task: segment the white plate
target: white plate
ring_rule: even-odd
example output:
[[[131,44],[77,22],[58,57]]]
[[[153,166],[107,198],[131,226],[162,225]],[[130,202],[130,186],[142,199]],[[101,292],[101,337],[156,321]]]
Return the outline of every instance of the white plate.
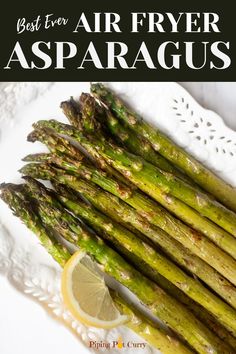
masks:
[[[110,331],[91,329],[78,323],[64,308],[61,300],[59,288],[60,282],[60,269],[43,248],[39,246],[37,238],[13,215],[2,201],[0,207],[1,236],[0,241],[0,271],[8,280],[1,278],[0,307],[0,333],[4,334],[0,342],[0,352],[4,354],[12,354],[17,349],[17,353],[25,354],[34,350],[34,354],[53,351],[60,354],[66,351],[71,354],[87,352],[90,339],[111,341],[117,339],[120,334],[124,341],[132,340],[141,341],[136,335],[124,327]],[[225,126],[221,118],[214,113],[204,109],[181,87],[174,83],[110,83],[111,87],[148,120],[159,127],[181,145],[230,183],[236,185],[236,133]],[[39,119],[54,118],[61,120],[65,120],[59,108],[60,101],[67,99],[72,95],[78,97],[82,91],[88,92],[89,88],[89,83],[20,83],[7,85],[3,88],[0,97],[0,182],[5,181],[20,182],[20,175],[16,172],[22,165],[21,158],[30,152],[43,151],[42,144],[31,144],[26,142],[26,136],[31,130],[31,124]],[[153,352],[157,352],[148,347],[145,349],[135,350],[136,354]],[[14,289],[28,295],[35,302],[29,301],[22,297]],[[12,333],[4,331],[6,321],[9,321]],[[34,302],[41,303],[50,316],[45,316],[45,311]],[[62,321],[76,336],[72,334],[61,326]],[[25,345],[19,348],[16,344],[19,339],[20,346]],[[121,352],[112,348],[112,353]],[[53,321],[56,316],[60,321]],[[14,287],[9,287],[9,281]],[[10,298],[6,303],[6,296]]]

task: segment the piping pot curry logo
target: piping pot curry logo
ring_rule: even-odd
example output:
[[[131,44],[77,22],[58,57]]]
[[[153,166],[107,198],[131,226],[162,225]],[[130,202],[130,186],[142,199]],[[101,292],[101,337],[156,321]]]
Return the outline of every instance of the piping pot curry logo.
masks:
[[[147,345],[147,343],[146,342],[126,341],[125,343],[120,335],[117,339],[118,340],[108,341],[89,341],[88,344],[89,348],[92,348],[96,350],[102,349],[101,350],[107,349],[107,350],[116,348],[122,350],[123,348],[128,349],[145,349]]]

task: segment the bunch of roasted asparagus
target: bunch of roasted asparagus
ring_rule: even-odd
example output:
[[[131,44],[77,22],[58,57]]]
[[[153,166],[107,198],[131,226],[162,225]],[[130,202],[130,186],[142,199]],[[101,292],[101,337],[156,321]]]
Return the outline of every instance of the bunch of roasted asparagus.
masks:
[[[21,220],[37,235],[44,246],[59,264],[63,266],[71,254],[54,234],[56,233],[87,252],[103,270],[132,291],[149,310],[166,324],[176,334],[176,340],[149,322],[139,313],[114,295],[114,300],[122,311],[134,315],[128,325],[165,353],[236,353],[236,191],[161,133],[133,112],[112,92],[101,84],[91,84],[91,94],[82,94],[78,103],[71,99],[60,105],[71,125],[52,120],[39,121],[33,125],[34,129],[28,136],[29,142],[39,141],[48,147],[49,152],[29,155],[23,159],[28,162],[20,171],[26,180],[22,185],[1,184],[1,197]],[[49,180],[54,188],[49,189],[35,179]],[[155,342],[147,335],[148,331],[155,337]],[[137,322],[137,317],[141,318],[142,322]]]

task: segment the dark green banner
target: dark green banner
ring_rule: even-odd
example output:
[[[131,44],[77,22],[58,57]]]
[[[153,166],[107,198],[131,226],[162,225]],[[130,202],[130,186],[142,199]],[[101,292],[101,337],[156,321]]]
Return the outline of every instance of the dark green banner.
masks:
[[[213,2],[204,2],[204,6],[180,1],[171,3],[167,1],[162,3],[155,1],[148,1],[140,3],[133,1],[119,3],[103,0],[83,3],[78,1],[54,5],[34,3],[27,7],[21,2],[17,4],[6,4],[7,9],[1,12],[1,34],[2,40],[0,60],[0,67],[1,81],[122,81],[236,81],[234,23],[234,10],[229,3],[219,7]]]

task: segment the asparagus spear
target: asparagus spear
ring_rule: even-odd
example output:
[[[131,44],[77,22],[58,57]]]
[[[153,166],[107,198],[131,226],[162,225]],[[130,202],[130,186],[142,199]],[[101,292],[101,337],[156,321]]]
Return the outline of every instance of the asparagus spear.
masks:
[[[211,315],[201,306],[198,305],[165,278],[160,275],[159,273],[155,272],[144,263],[141,259],[137,259],[132,252],[125,252],[123,247],[118,247],[132,262],[133,265],[145,275],[154,281],[157,285],[163,289],[169,294],[182,303],[187,306],[194,315],[198,318],[220,338],[225,342],[229,344],[232,348],[236,348],[236,339]],[[68,188],[56,184],[57,190],[63,191],[68,190]],[[146,328],[146,324],[144,325],[139,321],[137,325],[137,329]],[[31,188],[33,187],[31,179],[27,176],[26,180],[31,182]],[[72,190],[73,194],[71,197],[76,198],[76,192]],[[154,332],[151,331],[151,333],[156,333]],[[60,199],[58,195],[56,196]],[[55,183],[52,184],[55,186]]]
[[[70,256],[63,246],[59,244],[51,234],[45,233],[45,228],[42,224],[40,218],[32,211],[32,203],[29,204],[28,200],[26,200],[25,196],[20,193],[21,198],[12,186],[11,184],[2,186],[2,190],[4,190],[1,195],[2,199],[7,203],[18,217],[39,237],[43,245],[59,264],[63,267]],[[233,349],[235,346],[235,341],[233,337],[218,324],[210,318],[210,315],[204,312],[204,309],[198,309],[195,304],[192,308],[198,316],[206,322],[207,326],[213,330],[221,338],[226,342],[230,344]],[[156,340],[159,336],[157,330],[148,327],[148,322],[147,324],[140,322],[134,322],[137,318],[137,313],[135,313],[135,317],[130,318],[130,320],[127,325],[141,336],[145,333],[143,331],[145,328],[150,335],[143,337],[153,345],[162,345],[162,341],[160,342]],[[172,287],[170,282],[167,286],[164,278],[159,277],[160,283],[169,291]],[[183,293],[174,288],[172,292],[174,296],[178,295],[183,301]],[[176,342],[176,350],[184,350],[178,342]],[[189,307],[191,300],[186,297],[185,302]],[[163,345],[167,345],[166,348],[170,348],[165,341]],[[146,320],[141,316],[142,321]],[[174,345],[170,337],[170,342]],[[232,349],[229,353],[234,353]],[[117,301],[115,297],[113,301]],[[38,222],[35,224],[35,219]],[[118,302],[115,303],[120,306]],[[37,227],[33,226],[37,224]],[[129,310],[129,306],[126,310]],[[131,314],[126,312],[124,313]]]
[[[133,234],[134,245],[130,248],[130,242],[126,242],[127,236],[131,240],[132,235],[129,231],[117,223],[115,223],[110,219],[98,212],[85,202],[81,200],[74,190],[71,190],[64,186],[53,183],[53,186],[56,187],[57,196],[62,203],[77,216],[81,218],[100,235],[111,241],[116,248],[129,258],[137,269],[154,281],[166,291],[184,304],[188,306],[189,309],[223,340],[230,344],[233,348],[236,347],[236,340],[213,318],[211,316],[203,307],[200,307],[176,287],[165,278],[160,275],[160,267],[154,272],[155,267],[148,267],[147,264],[151,265],[148,261],[148,255],[143,262],[141,257],[135,257],[138,253],[133,250],[138,248],[138,252],[142,253],[143,246],[145,247],[145,243],[141,242],[142,245],[140,247],[140,241],[137,242],[137,238]],[[184,260],[191,264],[196,270],[196,266],[194,262],[194,257],[186,251]],[[202,262],[202,271],[207,272],[208,268],[210,272],[209,277],[212,279],[216,278],[210,273],[215,273],[210,266],[206,267],[204,262]],[[177,254],[179,244],[175,242],[174,246],[178,246],[174,250]],[[187,250],[182,247],[182,252]],[[162,246],[165,242],[165,239],[162,243]],[[192,270],[191,266],[188,270]]]
[[[190,181],[189,179],[153,149],[151,144],[141,136],[136,134],[128,128],[121,125],[117,118],[114,117],[109,110],[98,106],[95,102],[95,99],[89,94],[82,93],[80,97],[80,105],[72,98],[68,101],[62,102],[61,107],[64,113],[72,125],[80,130],[85,129],[86,132],[90,133],[99,132],[104,126],[108,127],[108,131],[118,138],[120,142],[126,146],[131,152],[135,153],[165,171],[173,173],[183,179]]]
[[[65,211],[60,210],[49,204],[40,202],[38,205],[38,209],[40,216],[45,224],[51,227],[67,240],[77,245],[96,261],[104,272],[112,276],[118,281],[128,288],[137,295],[142,302],[148,307],[153,314],[157,316],[189,342],[190,345],[200,353],[205,353],[206,350],[215,353],[229,353],[230,349],[216,337],[204,326],[183,306],[164,292],[163,290],[159,288],[152,282],[143,276],[131,266],[118,254],[106,245],[98,236],[90,234],[87,230],[82,227],[74,217]]]
[[[208,325],[210,329],[214,331],[218,336],[227,342],[231,344],[232,348],[236,346],[236,340],[218,323],[206,312],[204,308],[200,308],[181,292],[178,288],[174,286],[165,279],[160,276],[157,272],[153,272],[153,269],[148,267],[140,258],[135,258],[133,253],[129,252],[120,244],[117,247],[117,243],[113,240],[113,242],[117,248],[124,254],[133,261],[133,263],[140,271],[153,280],[160,286],[169,293],[183,303],[188,306],[195,315]],[[183,261],[178,263],[184,265],[182,266],[191,265],[184,268],[191,270],[196,274],[199,275],[200,272],[197,269],[196,262],[200,267],[201,264],[198,264],[192,255],[187,252],[184,253],[185,250],[182,246],[182,252],[181,256]],[[199,278],[206,279],[209,275],[209,279],[213,281],[219,282],[223,281],[223,278],[216,274],[216,277],[212,268],[208,266],[207,270],[206,264],[202,261],[202,269],[199,268],[205,276],[201,277],[201,273]],[[69,209],[73,210],[75,214],[78,212],[76,204],[72,202],[73,198],[76,199],[76,194],[74,190],[72,195],[70,194],[70,199],[68,202],[67,198],[59,197],[65,204]],[[175,260],[176,260],[175,254],[173,254],[172,249],[178,254],[179,248],[178,249],[179,244],[178,243],[171,247],[170,252]],[[63,195],[63,190],[69,189],[61,186],[59,189]],[[235,299],[235,295],[231,294],[231,298]],[[162,245],[165,244],[165,239],[162,243]],[[108,227],[112,224],[109,222]],[[92,226],[92,222],[88,224]],[[228,286],[232,287],[228,282]],[[97,230],[99,233],[99,228]],[[55,186],[55,183],[52,184]]]
[[[136,257],[134,257],[134,254],[130,252],[124,252],[124,248],[122,251],[126,255],[132,260],[134,265],[145,275],[156,282],[161,288],[174,297],[189,308],[195,315],[198,318],[210,328],[216,335],[227,343],[234,349],[236,346],[236,339],[222,326],[206,311],[203,307],[199,306],[181,291],[166,279],[158,273],[153,273],[152,269],[147,267],[146,263],[144,267],[144,262]],[[76,199],[77,195],[74,190],[71,194],[68,190],[68,188],[66,188],[53,182],[53,185],[57,187],[55,188],[60,191],[62,195],[69,193],[71,198],[72,199]],[[28,182],[31,181],[31,187],[33,187],[31,177],[24,177]],[[140,323],[141,328],[143,328],[143,324]],[[44,243],[45,248],[47,244]],[[137,329],[140,328],[138,324]],[[57,247],[58,250],[58,244]]]
[[[183,354],[191,353],[191,350],[185,347],[177,338],[173,338],[170,334],[167,335],[163,328],[147,319],[142,313],[126,302],[114,291],[110,291],[113,300],[120,312],[128,316],[129,320],[126,324],[126,326],[134,331],[154,347],[162,351],[163,353],[172,354],[176,353]],[[33,211],[28,200],[23,196],[21,199],[14,191],[14,185],[1,185],[2,192],[1,197],[24,223],[30,229],[38,236],[42,244],[51,256],[63,267],[70,257],[70,254],[63,245],[59,244],[53,236],[47,232],[40,219]]]
[[[4,183],[0,185],[1,194],[0,197],[6,203],[7,203],[16,216],[20,218],[31,231],[35,233],[38,237],[41,243],[47,250],[50,255],[63,267],[67,261],[70,258],[70,254],[66,248],[60,244],[58,242],[50,231],[45,228],[42,224],[40,219],[34,211],[33,212],[32,206],[29,201],[25,198],[20,198],[17,194],[15,190],[15,186],[12,184],[6,184]]]
[[[103,159],[99,155],[96,151],[95,149],[90,149],[89,153],[93,160],[102,170],[106,171],[110,174],[117,178],[119,180],[131,187],[134,188],[134,185],[131,183],[121,174],[113,168]],[[71,97],[70,104],[70,112],[67,111],[67,101],[61,103],[61,107],[64,113],[68,112],[67,113],[67,117],[69,121],[73,122],[78,119],[79,121],[78,117],[81,117],[81,113],[78,105]],[[92,117],[95,110],[95,102],[92,103],[94,104],[90,106],[90,107],[92,114],[91,114],[87,110],[86,115],[86,121],[85,123],[85,118],[83,123],[86,127],[86,129],[90,130],[91,126],[95,128],[96,129],[100,128],[96,125],[97,123],[93,119]],[[41,134],[42,136],[42,130],[41,133],[39,131],[38,134],[39,136],[33,140],[30,139],[30,134],[28,140],[31,141],[39,140],[43,140],[43,137],[39,135]],[[37,126],[37,124],[36,124],[32,126]],[[67,127],[69,127],[68,124]]]
[[[176,269],[167,262],[165,267],[163,265],[165,260],[162,259],[158,261],[157,255],[150,251],[150,247],[142,247],[142,241],[137,249],[133,249],[138,239],[134,239],[132,243],[132,235],[126,239],[125,232],[118,234],[119,228],[116,234],[122,244],[127,246],[128,250],[132,250],[132,252],[142,258],[142,255],[149,251],[148,257],[153,259],[149,264],[155,271],[155,269],[197,302],[201,304],[212,313],[230,330],[232,326],[230,325],[231,321],[227,324],[228,319],[223,320],[225,312],[223,309],[226,305],[230,313],[235,311],[218,298],[214,296],[211,292],[206,289],[199,283],[185,277],[185,274],[181,272],[181,277],[177,279],[178,268]],[[132,220],[135,214],[131,213],[128,206],[124,204],[122,209],[122,203],[115,197],[107,198],[108,193],[100,191],[87,182],[78,180],[73,176],[64,174],[66,173],[49,169],[46,166],[40,169],[39,165],[37,163],[32,170],[28,169],[29,175],[37,178],[55,180],[61,183],[65,182],[70,186],[80,192],[90,201],[107,212],[114,208],[116,215],[118,214],[122,219],[125,218],[129,220]],[[221,283],[223,278],[219,276],[217,287],[222,288],[220,292],[225,293],[225,297],[229,297]],[[102,221],[99,217],[99,214],[93,217],[93,221],[101,228]],[[233,296],[227,299],[229,301],[235,302],[235,296],[232,292]],[[228,282],[229,289],[231,288],[233,293],[235,291],[234,287]],[[145,224],[145,220],[141,219],[136,223]],[[155,229],[152,233],[157,235],[155,236],[161,238]],[[105,229],[109,229],[110,222],[108,220]],[[72,204],[71,209],[72,207],[75,213],[76,204]],[[147,233],[151,225],[146,224]],[[113,227],[110,235],[114,235],[114,227]],[[217,280],[217,272],[213,278]],[[212,285],[216,289],[215,281]],[[141,248],[141,255],[138,253]],[[211,277],[209,277],[209,282],[211,282]],[[203,299],[201,294],[205,294]],[[79,206],[77,206],[77,211],[79,210]],[[87,214],[89,209],[87,208]],[[223,308],[221,309],[222,304]]]
[[[211,243],[207,242],[203,236],[175,218],[162,207],[138,191],[133,191],[129,190],[123,185],[99,170],[87,165],[83,163],[78,167],[74,164],[73,160],[67,162],[66,168],[64,167],[59,158],[55,158],[57,165],[90,180],[106,190],[117,196],[136,209],[152,223],[166,231],[173,237],[185,245],[196,254],[200,255],[198,248],[202,248],[203,249],[208,248],[210,252]],[[220,248],[229,253],[232,257],[236,258],[236,243],[233,237],[212,223],[206,221],[206,226],[203,221],[204,227],[209,227],[211,238]],[[208,260],[202,254],[203,259],[206,261]],[[210,264],[215,268],[214,262]],[[231,267],[235,268],[232,263],[231,262]],[[223,254],[221,254],[222,260],[223,260]],[[224,265],[224,269],[223,273],[226,271]]]
[[[100,84],[91,84],[91,92],[108,106],[117,116],[120,119],[131,129],[145,138],[150,142],[155,150],[183,171],[204,189],[211,193],[221,202],[236,212],[236,190],[218,177],[180,147],[176,145],[166,136],[156,128],[152,127],[149,123],[145,122],[142,118],[126,107],[124,103],[107,88]]]
[[[88,160],[88,158],[80,151],[78,147],[75,146],[69,141],[63,137],[58,135],[54,130],[46,127],[32,131],[27,137],[27,141],[33,142],[38,141],[46,145],[50,152],[56,155],[65,157],[65,159],[72,156],[76,163],[83,160]],[[35,161],[44,160],[50,159],[50,155],[47,153],[42,153],[40,154],[31,154],[27,156],[23,159],[25,161],[34,159]]]
[[[113,238],[113,242],[112,242],[116,249],[126,256],[137,269],[152,280],[169,294],[182,303],[188,307],[190,311],[218,336],[220,338],[227,343],[233,348],[236,348],[236,339],[207,311],[204,307],[200,306],[183,293],[182,291],[157,272],[154,272],[152,268],[147,265],[144,260],[137,257],[131,252],[127,250],[124,245],[118,244]],[[58,193],[57,196],[66,207],[67,201],[66,195],[70,200],[68,206],[67,204],[68,209],[73,208],[73,201],[78,200],[77,193],[73,190],[68,189],[68,187],[63,186],[53,182],[53,185]],[[72,211],[76,214],[76,204]],[[109,222],[109,231],[111,228]],[[191,259],[188,260],[191,262]]]
[[[115,304],[121,313],[129,316],[129,321],[125,325],[147,341],[151,345],[155,348],[160,350],[164,354],[189,354],[193,352],[185,346],[178,340],[164,331],[161,326],[157,324],[155,325],[149,320],[142,315],[140,311],[139,311],[133,306],[124,301],[116,292],[110,291],[110,293]]]
[[[123,251],[124,247],[128,253],[128,257],[136,256],[135,265],[140,269],[139,264],[142,260],[143,254],[145,254],[145,249],[152,251],[150,256],[146,251],[146,256],[144,260],[144,264],[141,264],[141,268],[144,266],[149,265],[155,275],[159,273],[191,297],[188,290],[186,291],[182,289],[181,281],[177,279],[177,274],[180,269],[170,262],[164,257],[159,254],[154,248],[141,240],[137,239],[137,237],[125,228],[110,219],[110,218],[99,212],[90,205],[87,204],[76,196],[75,191],[70,192],[64,186],[57,186],[58,197],[63,204],[76,215],[81,218],[91,227],[97,232],[117,246],[119,250]],[[194,270],[197,275],[205,274],[200,278],[205,279],[209,277],[208,285],[213,285],[214,290],[218,290],[214,283],[219,283],[222,287],[222,277],[210,267],[203,262],[199,261],[200,260],[187,252],[179,243],[175,242],[172,245],[168,235],[157,229],[152,228],[149,224],[153,234],[156,234],[159,238],[159,245],[167,249],[168,253],[174,258],[176,259],[176,253],[179,252],[181,260],[180,264],[184,266],[189,270]],[[233,299],[230,303],[235,306],[235,300],[236,296],[235,289],[228,283],[227,285],[232,288],[231,298]],[[102,210],[109,214],[109,209],[107,204],[103,204]],[[168,272],[171,268],[171,272],[176,272],[174,279],[168,276]],[[122,208],[117,208],[118,215],[122,215]],[[204,287],[200,293],[204,294],[205,289]],[[201,271],[195,269],[202,266]],[[188,283],[188,275],[184,284]],[[191,266],[185,266],[191,262]],[[143,224],[142,218],[139,223]],[[161,263],[160,265],[158,262],[158,257]],[[162,271],[164,263],[166,265]],[[225,299],[229,298],[226,294]],[[197,281],[197,289],[199,285]],[[130,256],[129,252],[133,254]],[[196,298],[193,299],[197,302]],[[203,306],[205,305],[201,302]]]
[[[35,142],[36,140],[44,143],[49,149],[52,153],[62,153],[67,156],[73,156],[73,158],[79,161],[84,159],[85,155],[80,152],[75,146],[73,146],[71,142],[67,140],[55,133],[56,132],[52,129],[48,128],[45,127],[39,131],[36,130],[31,132],[27,137],[27,140],[31,142]]]
[[[142,264],[140,262],[139,265],[138,270],[142,269],[141,272],[152,280],[161,287],[169,294],[186,306],[200,321],[212,331],[222,340],[226,343],[232,348],[236,348],[236,338],[229,333],[224,326],[223,326],[209,313],[205,309],[194,302],[182,292],[164,278],[159,275],[155,274],[155,277],[149,268],[145,267],[142,268]],[[131,263],[135,266],[137,266],[137,263]]]
[[[37,153],[33,154],[29,154],[25,156],[22,160],[22,161],[29,162],[51,162],[52,160],[52,154],[48,153]]]
[[[222,244],[222,248],[227,247],[227,252],[230,253],[231,243],[227,236],[228,234],[223,230],[206,218],[203,217],[196,212],[181,201],[166,193],[159,191],[158,197],[161,204],[167,209],[178,216],[182,220],[195,229],[201,232],[218,244]],[[68,125],[58,122],[54,120],[48,121],[40,121],[33,125],[37,128],[45,127],[50,127],[55,129],[59,133],[67,135],[82,143],[84,148],[89,152],[93,154],[95,149],[93,145],[76,129]],[[235,258],[235,248],[236,247],[232,246],[232,251]],[[156,197],[158,192],[158,189],[156,189]],[[190,248],[191,250],[191,244],[189,244]],[[201,236],[199,234],[199,239]]]
[[[139,239],[132,233],[117,223],[113,222],[109,218],[81,200],[79,203],[73,200],[73,196],[70,192],[70,198],[66,197],[67,192],[60,187],[60,191],[64,195],[58,197],[65,205],[71,211],[82,219],[99,233],[109,240],[116,243],[131,252],[141,261],[146,251],[146,256],[144,262],[150,266],[154,272],[160,273],[162,275],[178,287],[190,297],[192,297],[197,303],[198,290],[201,295],[204,294],[207,301],[206,305],[201,302],[202,305],[206,307],[209,303],[207,296],[208,291],[197,281],[188,276],[170,261],[160,254],[152,247],[145,242]],[[152,229],[152,234],[160,239],[159,244],[161,245],[164,243],[172,249],[172,254],[178,249],[178,245],[173,246],[167,235],[162,232],[148,225],[145,226]],[[29,187],[33,196],[38,195],[39,200],[43,191],[41,187],[30,180],[28,184]],[[214,280],[218,280],[221,288],[222,284],[222,277],[221,277],[209,267],[205,267],[204,272],[209,268],[210,270],[210,283],[212,280],[212,275]],[[126,209],[121,207],[116,209],[118,213],[121,217],[125,210]],[[102,205],[104,210],[109,209],[108,203]],[[139,223],[142,224],[146,222],[140,217]],[[186,253],[184,258],[182,254],[184,265],[186,264]],[[215,286],[215,282],[213,281],[214,289],[218,290]],[[126,211],[128,214],[129,208],[127,205]],[[231,293],[232,299],[236,297],[236,292],[233,297]],[[183,254],[184,249],[180,248]],[[215,309],[213,305],[211,309]],[[192,259],[190,254],[190,259]]]
[[[82,163],[77,167],[73,162],[67,161],[66,168],[94,182],[104,189],[114,194],[143,213],[144,216],[151,222],[155,224],[164,230],[169,234],[207,262],[222,274],[233,279],[235,278],[234,274],[235,268],[234,263],[231,258],[227,256],[216,247],[205,239],[202,235],[195,232],[169,214],[162,208],[140,193],[136,191],[127,190],[127,188],[98,170]],[[198,267],[194,265],[191,271],[200,270],[198,276],[209,284],[209,279],[212,279],[212,284],[221,284],[223,291],[218,289],[217,292],[220,293],[232,303],[235,296],[229,291],[230,287],[223,285],[220,280],[216,281],[216,277],[212,274],[208,277],[209,273],[201,264],[201,260]],[[39,166],[31,164],[23,168],[21,172],[38,177],[39,170]],[[135,224],[134,220],[139,219],[137,213],[132,213],[132,217],[127,221],[132,224],[136,229],[142,227],[143,223]],[[182,251],[182,255],[173,250],[172,254],[176,255],[178,262],[183,263],[182,259],[186,260],[186,250]],[[109,204],[113,205],[117,205],[117,199],[108,194],[109,198]],[[117,206],[109,208],[110,212],[114,211],[113,217],[118,217]],[[165,249],[167,252],[172,249],[171,243],[166,245]],[[60,167],[65,167],[57,157],[56,162]],[[186,266],[190,266],[194,263],[185,261]],[[155,233],[148,236],[155,240]],[[147,235],[147,230],[143,229],[140,231]],[[160,244],[165,245],[162,239]],[[125,219],[122,216],[120,222]],[[192,259],[191,254],[188,259]],[[46,166],[46,174],[48,169]],[[101,206],[104,205],[102,201]],[[232,243],[232,249],[234,244]]]
[[[56,154],[44,153],[30,154],[24,157],[22,160],[27,162],[30,161],[38,162],[47,161],[47,162],[65,169],[66,171],[71,166],[72,160],[69,156],[63,155],[65,156],[61,156],[61,154],[58,155],[58,150]],[[131,189],[127,186],[123,184],[123,187],[122,192],[125,196],[127,193],[127,197],[131,192]],[[73,168],[79,169],[80,167],[81,162],[73,159]],[[142,233],[137,230],[135,230],[136,233],[141,239],[146,237],[142,234]],[[89,161],[90,160],[86,160],[87,164],[91,166],[92,166]],[[101,173],[105,173],[103,172],[100,170]]]
[[[31,142],[39,141],[45,144],[52,153],[64,153],[68,156],[73,156],[73,158],[79,161],[85,159],[85,155],[80,151],[78,146],[74,146],[71,142],[56,134],[54,130],[49,127],[44,127],[40,128],[33,131],[27,136],[27,140]],[[118,172],[106,163],[105,160],[101,159],[95,150],[94,148],[92,154],[90,150],[90,157],[92,157],[92,161],[99,167],[103,170],[107,171],[107,172],[131,187],[135,187]],[[32,155],[30,155],[24,158],[29,160]],[[45,156],[42,155],[40,158],[43,159]],[[39,157],[36,154],[35,158]],[[89,156],[86,156],[87,160]]]
[[[80,130],[90,134],[92,130],[96,131],[96,135],[104,140],[104,132],[101,126],[106,127],[110,128],[110,132],[119,137],[120,141],[126,142],[125,146],[126,146],[134,153],[143,157],[148,161],[155,165],[155,151],[153,150],[154,155],[149,156],[149,149],[146,149],[145,145],[137,134],[120,124],[119,120],[113,116],[109,110],[104,108],[99,107],[99,111],[96,116],[102,124],[100,126],[94,116],[95,112],[94,108],[95,104],[95,99],[88,94],[82,94],[80,100],[80,114],[76,116],[73,113],[73,107],[77,104],[72,100],[62,104],[66,106],[63,111],[70,120],[72,124]],[[166,191],[166,186],[170,189],[170,193],[181,199],[182,193],[184,193],[183,201],[198,210],[200,209],[201,214],[208,217],[217,223],[220,219],[219,225],[223,226],[224,222],[221,222],[220,208],[225,215],[228,225],[225,229],[234,234],[236,230],[236,215],[225,208],[218,203],[209,195],[207,195],[195,184],[178,170],[175,171],[164,164],[159,165],[157,162],[156,166],[162,169],[160,172],[166,171],[172,172],[172,176],[167,174],[167,181],[164,181],[164,191]],[[187,182],[187,186],[185,183],[181,185],[181,181],[174,176],[180,177],[183,181]],[[168,182],[170,182],[174,179],[172,187],[168,186]],[[212,208],[208,208],[209,203],[211,204]],[[233,224],[233,228],[231,228],[231,221]],[[136,157],[136,161],[138,164],[138,160]],[[190,190],[188,187],[190,184]]]
[[[236,215],[231,211],[227,209],[208,195],[189,185],[177,177],[171,174],[161,170],[137,156],[129,153],[116,145],[109,143],[103,142],[93,138],[91,142],[95,147],[99,153],[109,164],[126,177],[138,187],[159,202],[163,203],[163,198],[162,193],[172,195],[175,199],[175,204],[180,207],[184,203],[201,213],[204,216],[211,220],[236,237]],[[168,204],[174,204],[173,202]]]
[[[215,243],[234,258],[236,259],[236,244],[235,240],[232,236],[222,229],[213,223],[206,219],[198,215],[198,222],[201,227],[201,231],[207,236]],[[67,153],[72,158],[74,155],[74,161],[70,161],[66,156],[61,157],[56,155],[51,155],[45,156],[45,154],[40,154],[30,155],[24,158],[24,161],[29,161],[50,160],[54,160],[54,164],[55,163],[64,168],[76,172],[81,173],[78,168],[83,171],[83,167],[75,161],[78,160],[82,160],[83,157],[77,154],[82,154],[77,150],[73,156],[71,147]],[[106,190],[108,181],[111,191],[108,187],[108,191],[116,194],[120,191],[126,191],[127,196],[131,196],[132,192],[126,186],[119,183],[113,181],[104,175],[105,174],[101,175],[101,172],[93,169],[94,172],[88,172],[89,176],[91,174],[93,178],[96,174],[100,175],[95,182],[98,183],[105,179],[107,183],[105,183],[104,187]],[[152,208],[158,213],[163,212],[163,209],[156,205],[145,200],[146,204],[150,204],[147,206],[142,206],[140,210],[147,210],[148,213]],[[39,130],[37,133],[39,140],[49,146],[50,136],[49,137],[43,131]],[[56,148],[54,143],[54,151],[58,152],[62,150],[61,148]],[[139,198],[143,196],[136,194]],[[137,207],[133,203],[132,206]],[[65,147],[66,143],[63,144]],[[72,146],[73,150],[75,148]],[[156,226],[160,226],[159,224]]]
[[[145,274],[157,282],[157,284],[177,299],[178,299],[184,304],[188,306],[193,313],[203,321],[212,330],[223,340],[230,344],[232,348],[236,347],[236,340],[218,323],[206,312],[204,308],[200,308],[187,297],[181,291],[158,274],[153,275],[153,272],[148,270],[147,266],[143,267],[143,265],[139,259],[138,263],[136,258],[135,265],[140,265],[139,269],[146,270]],[[53,246],[57,246],[54,250],[49,240],[45,231],[40,223],[36,223],[37,227],[37,228],[31,226],[36,224],[33,224],[27,224],[30,229],[37,234],[38,234],[41,240],[43,245],[47,248],[50,254],[63,266],[64,265],[63,256],[65,259],[65,263],[68,258],[68,254],[66,255],[60,252],[58,256],[58,242],[51,236],[53,242]],[[37,217],[32,210],[31,205],[27,204],[24,207],[18,215],[23,218],[23,216],[26,211],[31,212],[25,220],[32,220],[37,219]],[[42,230],[44,236],[40,237],[41,233],[42,232],[37,230]],[[8,192],[9,194],[9,189],[5,194],[6,197]],[[65,249],[63,247],[62,251],[65,253]],[[40,154],[36,156],[40,159]],[[11,193],[9,197],[13,197]],[[32,159],[32,156],[29,157]]]
[[[95,100],[91,99],[89,103],[89,106],[86,104],[88,95],[84,93],[82,93],[80,97],[80,102],[77,102],[71,97],[69,101],[66,101],[62,102],[60,106],[64,114],[65,114],[72,126],[74,126],[81,130],[83,126],[86,130],[87,131],[91,133],[96,134],[97,131],[101,129],[100,123],[94,118],[98,105],[97,105]],[[83,120],[83,125],[80,125],[81,120]],[[82,104],[83,108],[82,110],[81,106]],[[90,94],[89,97],[91,97]]]

